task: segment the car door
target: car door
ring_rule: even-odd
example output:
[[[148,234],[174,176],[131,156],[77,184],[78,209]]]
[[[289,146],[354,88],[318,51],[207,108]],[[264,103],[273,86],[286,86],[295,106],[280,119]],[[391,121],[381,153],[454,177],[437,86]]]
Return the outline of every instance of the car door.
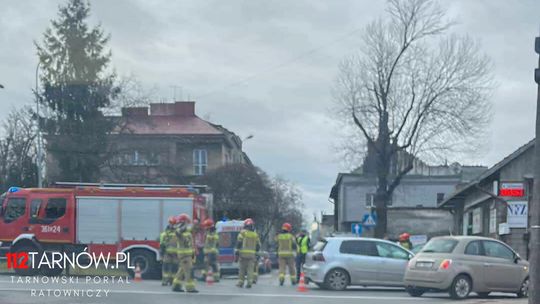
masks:
[[[483,241],[483,245],[485,254],[484,269],[485,280],[486,284],[490,289],[495,290],[506,291],[504,290],[514,291],[518,290],[522,279],[522,274],[524,270],[522,265],[515,263],[515,253],[507,246],[497,241]]]
[[[485,282],[485,257],[483,245],[483,242],[479,240],[473,240],[468,243],[465,247],[464,254],[460,259],[459,257],[459,262],[467,269],[472,278],[474,285],[476,291],[488,291],[489,289]]]
[[[70,207],[68,203],[70,199],[69,195],[57,194],[53,195],[45,195],[41,197],[32,198],[30,206],[31,212],[28,222],[30,226],[30,230],[34,233],[37,239],[44,242],[68,242],[72,241],[72,236],[74,231],[69,228],[73,226],[71,222],[72,219]]]
[[[403,280],[405,271],[409,260],[412,255],[408,252],[398,246],[384,242],[376,241],[375,242],[378,254],[380,258],[379,270],[377,276],[377,281],[382,285],[403,285]]]
[[[11,241],[21,234],[28,233],[28,231],[25,227],[27,215],[27,201],[26,197],[20,197],[12,196],[8,197],[3,206],[1,221],[2,219],[2,233],[3,241]]]
[[[377,256],[376,248],[373,242],[362,240],[344,240],[340,246],[340,254],[346,269],[351,276],[351,285],[371,284],[375,284],[380,260]]]

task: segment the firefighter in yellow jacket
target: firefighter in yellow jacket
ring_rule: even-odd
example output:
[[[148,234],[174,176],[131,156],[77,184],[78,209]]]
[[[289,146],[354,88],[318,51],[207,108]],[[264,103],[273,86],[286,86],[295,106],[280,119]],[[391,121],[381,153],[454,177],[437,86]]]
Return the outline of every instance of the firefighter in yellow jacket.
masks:
[[[253,276],[254,264],[256,260],[256,255],[260,248],[260,240],[258,234],[254,230],[254,221],[249,218],[244,221],[244,228],[238,236],[235,253],[235,258],[239,263],[239,280],[237,284],[238,287],[242,288],[247,277],[246,288],[251,288],[253,283]]]
[[[177,243],[177,238],[174,226],[177,225],[178,216],[171,216],[168,220],[168,225],[164,231],[160,235],[160,252],[162,257],[162,286],[171,285],[174,277],[178,269]]]
[[[185,291],[193,293],[197,293],[198,292],[195,287],[195,283],[192,276],[193,260],[194,255],[192,231],[188,227],[191,221],[190,217],[186,214],[182,214],[178,216],[177,221],[178,222],[176,231],[177,239],[177,253],[179,261],[179,269],[177,272],[173,281],[172,287],[173,291],[179,292],[183,292],[184,290],[182,285],[185,283]]]
[[[282,226],[282,231],[277,235],[276,240],[278,244],[278,252],[279,274],[279,282],[280,286],[283,286],[285,280],[286,268],[288,268],[292,286],[296,284],[296,279],[295,258],[294,253],[296,250],[296,242],[295,237],[291,234],[292,226],[288,223],[284,223]]]
[[[204,252],[205,258],[204,257],[205,264],[205,268],[202,272],[204,279],[207,275],[207,271],[211,268],[212,270],[213,278],[215,282],[219,282],[220,276],[220,272],[218,259],[219,255],[219,236],[216,230],[214,221],[211,219],[207,219],[203,222],[203,226],[206,230],[206,235],[204,248]]]

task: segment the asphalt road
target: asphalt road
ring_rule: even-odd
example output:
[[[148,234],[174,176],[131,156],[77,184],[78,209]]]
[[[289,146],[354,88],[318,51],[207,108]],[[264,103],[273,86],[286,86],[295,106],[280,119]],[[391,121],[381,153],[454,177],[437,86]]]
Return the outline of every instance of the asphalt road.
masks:
[[[0,276],[0,304],[46,303],[63,304],[116,304],[120,303],[139,304],[163,304],[167,303],[198,304],[216,303],[223,304],[255,304],[278,303],[320,304],[333,303],[353,304],[364,303],[382,304],[393,303],[407,304],[420,303],[457,303],[448,298],[447,294],[427,294],[420,298],[412,298],[402,289],[376,288],[352,288],[342,292],[336,292],[321,290],[312,285],[308,286],[308,291],[304,293],[297,292],[291,285],[280,287],[277,282],[277,273],[261,276],[259,283],[251,289],[241,289],[234,286],[236,282],[235,278],[226,278],[219,283],[208,286],[203,283],[198,283],[199,294],[176,293],[171,291],[170,287],[161,287],[159,281],[127,282],[125,278],[121,281],[116,278],[108,278],[108,282],[104,282],[104,277],[89,277],[90,281],[85,277],[79,277],[78,283],[74,278],[71,282],[51,282],[43,281],[51,278],[37,278],[38,282],[34,282],[34,278],[27,279],[23,277],[4,275]],[[516,299],[514,295],[496,294],[487,299],[479,299],[474,295],[468,300],[458,303],[495,303],[526,304],[526,300]],[[63,294],[67,292],[71,292],[71,297]],[[78,296],[74,294],[75,289],[79,292]]]

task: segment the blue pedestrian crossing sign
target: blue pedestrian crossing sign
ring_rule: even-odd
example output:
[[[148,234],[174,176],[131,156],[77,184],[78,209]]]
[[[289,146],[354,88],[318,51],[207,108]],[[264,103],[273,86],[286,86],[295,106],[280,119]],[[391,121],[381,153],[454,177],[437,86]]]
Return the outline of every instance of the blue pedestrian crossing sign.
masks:
[[[374,227],[377,225],[377,219],[375,214],[371,213],[366,213],[363,218],[362,223],[363,226],[367,228]]]
[[[362,233],[363,228],[362,227],[362,223],[352,223],[351,226],[351,232],[356,235],[361,235]]]

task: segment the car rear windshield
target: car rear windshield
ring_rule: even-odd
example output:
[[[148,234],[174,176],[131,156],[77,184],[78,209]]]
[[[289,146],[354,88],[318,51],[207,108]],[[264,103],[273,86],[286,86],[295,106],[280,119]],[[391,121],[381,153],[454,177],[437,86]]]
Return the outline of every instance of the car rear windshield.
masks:
[[[457,240],[449,239],[435,239],[437,240],[432,240],[425,245],[421,252],[426,253],[451,253],[454,249],[458,243],[458,241]]]
[[[314,247],[313,246],[313,251],[315,251],[322,252],[324,249],[327,243],[326,241],[318,241]]]

